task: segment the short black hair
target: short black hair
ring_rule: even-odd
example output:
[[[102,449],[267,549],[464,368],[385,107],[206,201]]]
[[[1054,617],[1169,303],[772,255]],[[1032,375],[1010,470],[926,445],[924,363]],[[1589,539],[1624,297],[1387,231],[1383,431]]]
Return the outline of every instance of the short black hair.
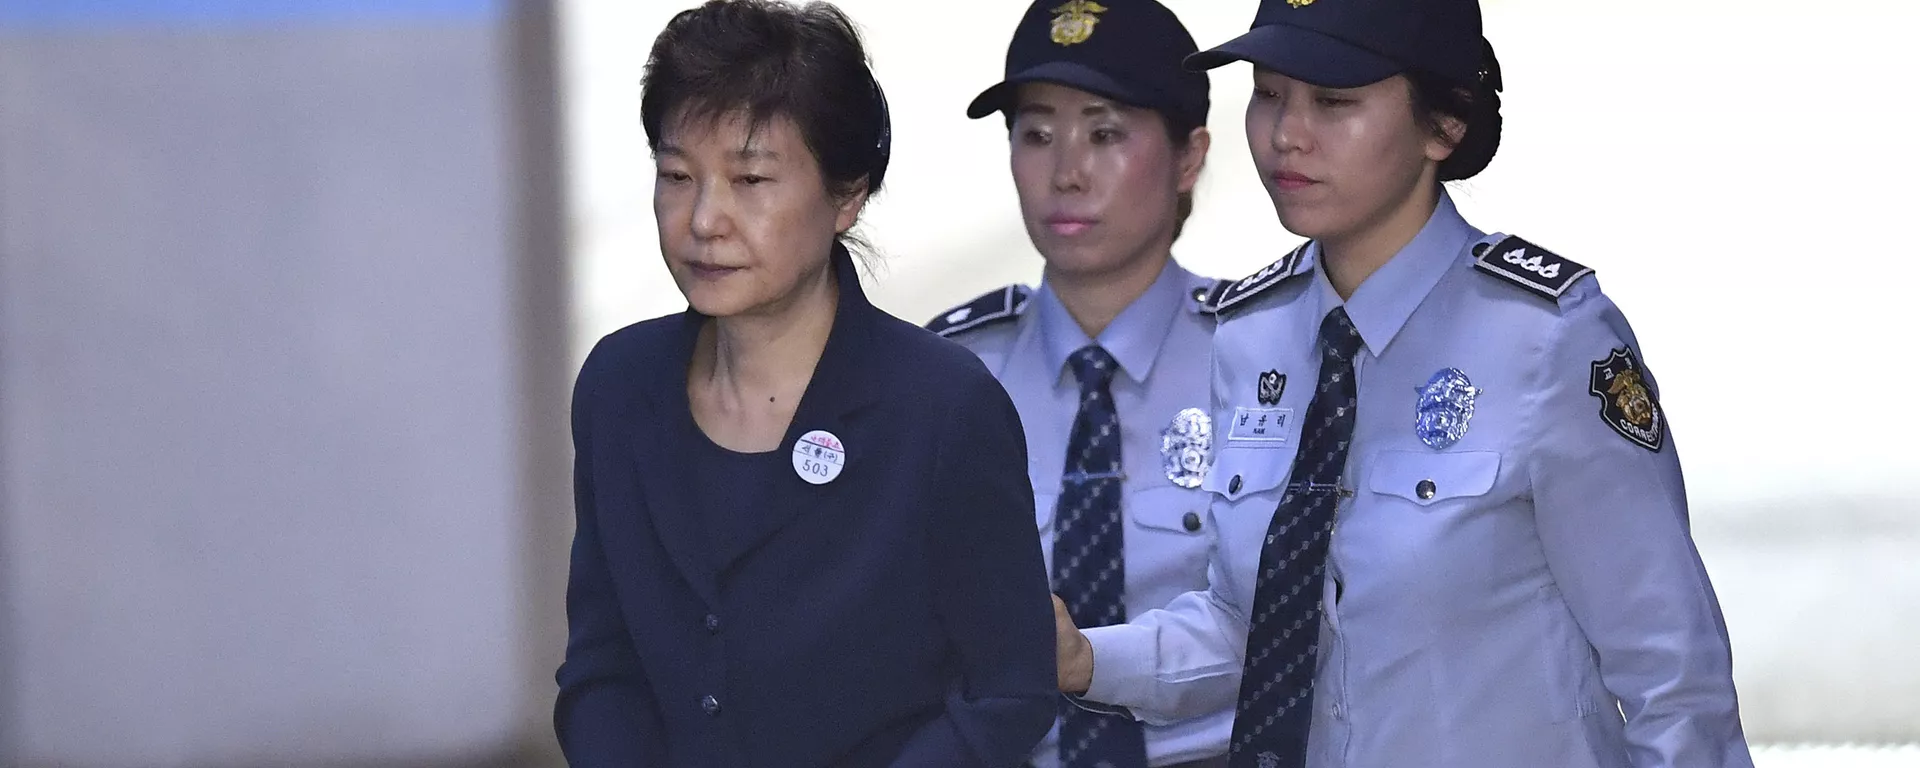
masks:
[[[1415,117],[1433,134],[1445,137],[1443,119],[1450,117],[1461,121],[1465,130],[1449,157],[1438,165],[1438,180],[1442,182],[1471,178],[1486,168],[1497,152],[1501,139],[1503,124],[1500,95],[1501,75],[1491,48],[1483,43],[1483,71],[1479,80],[1471,85],[1462,85],[1434,74],[1418,70],[1407,71]]]
[[[740,111],[755,128],[778,116],[792,120],[817,162],[831,194],[844,198],[863,191],[878,194],[890,156],[890,126],[884,97],[873,75],[859,31],[848,17],[831,3],[816,1],[801,5],[785,0],[710,0],[676,15],[654,41],[642,80],[641,118],[650,150],[658,151],[668,119],[708,122]]]

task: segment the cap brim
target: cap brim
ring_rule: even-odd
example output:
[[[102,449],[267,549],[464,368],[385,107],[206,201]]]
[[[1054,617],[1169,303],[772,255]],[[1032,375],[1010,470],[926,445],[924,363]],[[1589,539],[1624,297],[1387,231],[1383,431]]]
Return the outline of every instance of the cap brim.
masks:
[[[1391,59],[1334,37],[1310,29],[1284,24],[1272,24],[1256,28],[1215,48],[1191,54],[1184,59],[1183,66],[1190,71],[1205,71],[1238,61],[1244,61],[1314,85],[1332,88],[1354,88],[1377,82],[1404,71],[1405,67]]]
[[[1039,65],[1020,72],[982,92],[967,108],[968,118],[979,119],[1000,111],[1013,109],[1019,85],[1036,82],[1048,82],[1082,90],[1129,104],[1143,103],[1143,99],[1112,78],[1088,66],[1074,62],[1056,61]]]

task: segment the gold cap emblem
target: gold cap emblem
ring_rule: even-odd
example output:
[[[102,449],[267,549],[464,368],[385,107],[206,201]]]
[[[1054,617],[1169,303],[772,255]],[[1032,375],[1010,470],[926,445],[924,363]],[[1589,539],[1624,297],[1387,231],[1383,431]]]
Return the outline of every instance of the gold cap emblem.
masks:
[[[1316,0],[1288,0],[1289,7],[1298,8],[1313,4]]]
[[[1052,10],[1055,15],[1052,21],[1051,32],[1051,40],[1058,45],[1066,46],[1084,42],[1090,37],[1099,18],[1097,14],[1106,12],[1108,8],[1090,0],[1072,0]]]

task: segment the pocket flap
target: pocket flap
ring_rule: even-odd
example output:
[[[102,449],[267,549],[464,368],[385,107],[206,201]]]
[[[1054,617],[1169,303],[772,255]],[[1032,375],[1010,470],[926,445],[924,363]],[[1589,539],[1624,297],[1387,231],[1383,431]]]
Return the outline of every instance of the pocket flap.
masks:
[[[1396,496],[1426,507],[1450,499],[1483,495],[1493,488],[1501,463],[1501,453],[1491,451],[1431,452],[1390,450],[1379,452],[1374,458],[1368,485],[1372,492]]]
[[[1140,490],[1128,495],[1128,516],[1138,525],[1147,528],[1197,535],[1203,532],[1207,519],[1208,496],[1203,492],[1176,487],[1169,484],[1162,487]]]
[[[1284,484],[1290,474],[1294,451],[1238,447],[1229,447],[1220,451],[1202,486],[1203,489],[1231,501],[1236,501],[1245,496],[1275,489]]]

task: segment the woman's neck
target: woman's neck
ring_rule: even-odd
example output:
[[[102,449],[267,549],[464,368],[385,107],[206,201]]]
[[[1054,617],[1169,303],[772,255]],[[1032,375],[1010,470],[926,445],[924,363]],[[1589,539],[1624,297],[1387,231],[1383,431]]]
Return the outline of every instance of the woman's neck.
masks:
[[[1171,259],[1170,251],[1162,250],[1158,255],[1135,259],[1114,269],[1096,273],[1068,274],[1048,268],[1043,272],[1050,288],[1066,310],[1089,338],[1097,338],[1114,319],[1152,286]]]
[[[776,449],[818,363],[834,323],[840,289],[830,266],[814,278],[805,279],[792,296],[761,312],[713,318],[700,332],[688,370],[688,391],[697,422],[715,442],[736,451],[758,451]]]
[[[1431,218],[1438,205],[1440,192],[1437,184],[1423,178],[1417,192],[1398,205],[1384,212],[1351,233],[1335,237],[1324,237],[1319,239],[1321,259],[1332,286],[1343,300],[1349,299],[1364,281],[1386,264],[1415,238]]]

